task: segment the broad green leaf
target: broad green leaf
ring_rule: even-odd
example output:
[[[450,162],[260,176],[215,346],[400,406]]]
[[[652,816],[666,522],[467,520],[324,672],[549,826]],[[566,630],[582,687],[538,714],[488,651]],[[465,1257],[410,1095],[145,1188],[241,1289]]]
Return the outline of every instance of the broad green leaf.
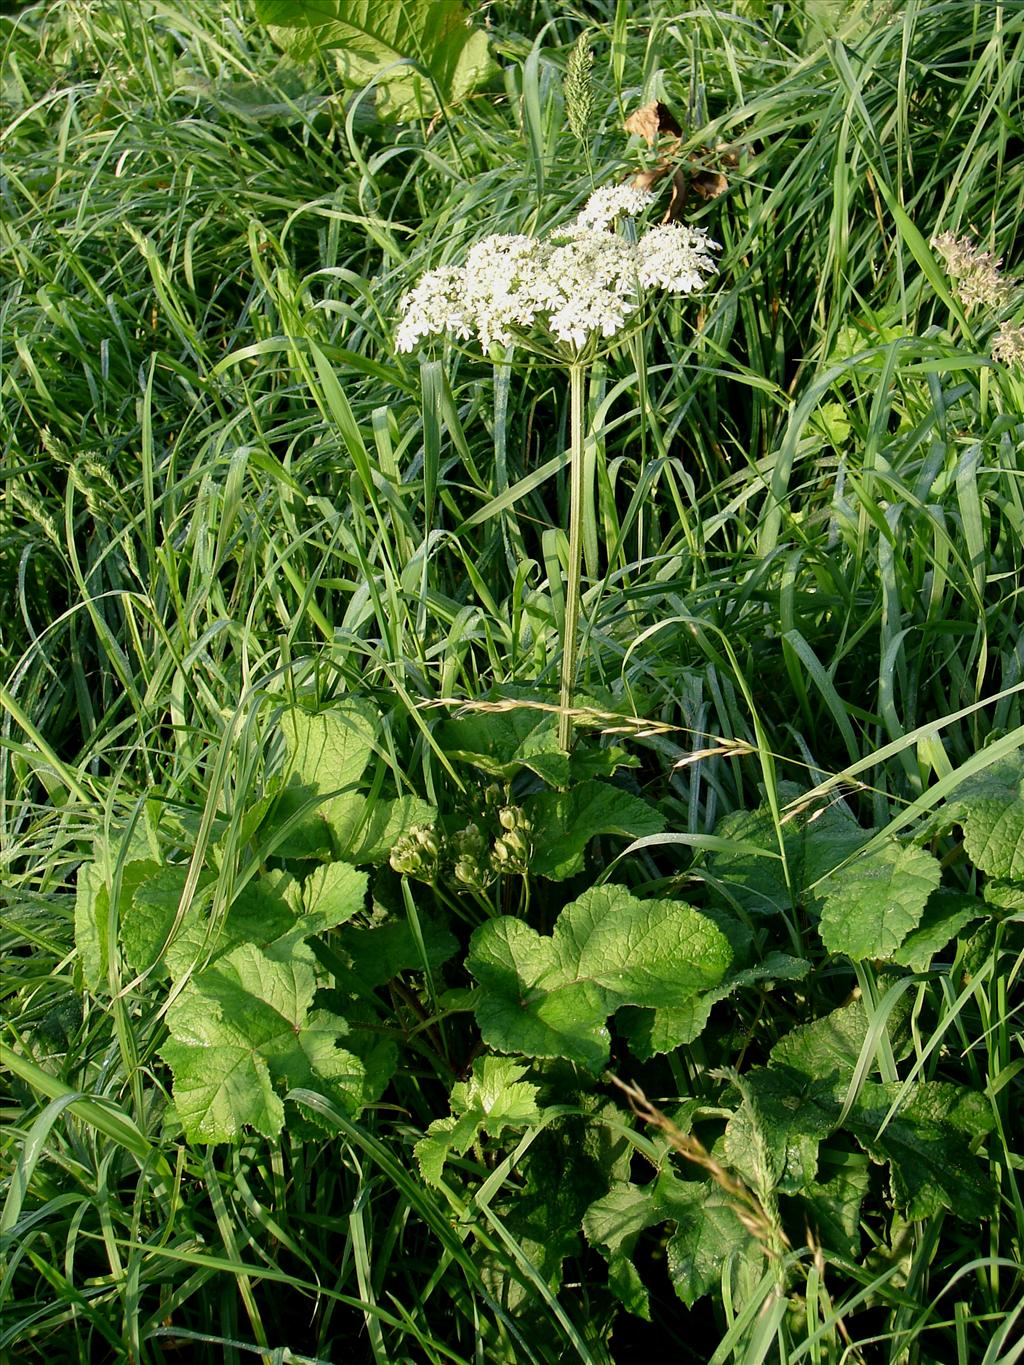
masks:
[[[258,1051],[248,1047],[243,1035],[232,1034],[220,1029],[220,1040],[210,1037],[211,1029],[198,1038],[182,1042],[172,1037],[162,1046],[161,1055],[171,1068],[174,1076],[173,1088],[175,1108],[187,1139],[194,1142],[228,1142],[237,1140],[246,1124],[272,1139],[279,1134],[284,1123],[284,1106],[273,1086],[266,1061]]]
[[[521,1080],[528,1068],[503,1057],[486,1056],[474,1062],[472,1077],[468,1082],[458,1082],[452,1087],[450,1102],[453,1113],[472,1115],[479,1129],[491,1137],[498,1137],[506,1126],[522,1128],[541,1119],[536,1100],[539,1087]]]
[[[579,1072],[566,1062],[536,1062],[530,1071],[542,1084],[542,1095],[549,1101],[581,1111],[554,1120],[548,1112],[546,1125],[538,1132],[516,1171],[523,1184],[516,1188],[504,1215],[506,1227],[553,1289],[560,1279],[563,1259],[580,1254],[581,1223],[588,1206],[607,1192],[610,1183],[628,1179],[632,1149],[623,1129],[621,1111],[616,1103],[595,1092],[588,1081],[581,1088]]]
[[[845,1084],[833,1074],[822,1077],[773,1062],[770,1066],[756,1068],[733,1080],[744,1099],[726,1127],[724,1149],[728,1162],[764,1201],[775,1189],[794,1193],[812,1181],[816,1175],[818,1144],[832,1132],[839,1117]]]
[[[860,1225],[862,1204],[869,1188],[868,1161],[859,1153],[848,1153],[840,1170],[824,1183],[812,1181],[800,1192],[799,1201],[803,1211],[803,1221],[813,1232],[817,1242],[828,1250],[856,1259],[860,1257],[861,1241]]]
[[[339,1046],[339,1039],[344,1036],[347,1042],[348,1029],[345,1021],[325,1010],[315,1010],[307,1015],[296,1035],[300,1048],[280,1059],[275,1059],[275,1074],[278,1069],[289,1087],[316,1087],[324,1082],[329,1082],[334,1093],[341,1090],[353,1096],[361,1095],[365,1079],[365,1068],[361,1059],[353,1052]]]
[[[957,966],[960,981],[966,982],[988,969],[996,960],[996,940],[999,927],[997,918],[983,920],[966,936],[963,945],[958,949]]]
[[[76,945],[81,961],[85,983],[92,992],[100,990],[107,984],[110,965],[109,938],[110,914],[110,892],[117,860],[103,848],[101,841],[97,841],[99,855],[96,861],[82,864],[77,873],[74,921]],[[122,865],[118,903],[118,932],[123,935],[133,897],[138,886],[160,870],[159,863],[141,856]],[[125,958],[136,971],[140,970],[131,954],[126,949]],[[136,841],[135,848],[141,853],[144,845]]]
[[[602,834],[613,834],[632,839],[659,833],[664,829],[664,818],[655,808],[642,799],[609,784],[596,780],[589,780],[564,792],[541,792],[525,800],[522,807],[533,824],[533,855],[531,861],[531,872],[556,880],[562,880],[583,869],[584,850],[592,838]]]
[[[314,713],[297,706],[284,712],[280,722],[287,753],[287,771],[294,780],[325,798],[358,782],[364,771],[371,755],[378,725],[377,715],[369,705],[352,699],[347,699],[327,710]]]
[[[322,822],[326,829],[332,857],[346,857],[346,852],[358,839],[360,830],[371,812],[373,804],[364,792],[354,789],[330,797],[317,807],[314,818]],[[301,837],[309,838],[315,844],[317,837],[324,838],[324,831],[319,828],[311,835],[301,826]],[[296,791],[301,791],[302,787],[296,787]]]
[[[380,81],[378,113],[396,120],[432,116],[438,110],[438,99],[447,106],[463,98],[489,76],[492,69],[486,32],[470,26],[470,13],[459,0],[305,0],[256,0],[257,19],[269,28],[272,39],[296,61],[308,61],[323,49],[334,49],[341,80],[350,88],[361,88],[376,76]]]
[[[636,768],[640,766],[640,760],[637,755],[631,754],[619,746],[604,746],[596,747],[591,744],[584,744],[574,750],[570,759],[570,777],[573,782],[578,782],[592,778],[611,778],[620,768]]]
[[[900,1097],[901,1085],[868,1083],[863,1088],[846,1124],[874,1161],[889,1162],[894,1200],[908,1221],[933,1217],[944,1207],[965,1220],[983,1220],[991,1216],[996,1195],[980,1162],[970,1151],[972,1140],[987,1133],[995,1125],[990,1103],[982,1094],[944,1082],[919,1083],[883,1130],[879,1131],[894,1101]]]
[[[377,800],[372,803],[360,797],[354,818],[343,826],[337,815],[334,802],[327,802],[325,816],[334,833],[340,857],[358,866],[385,863],[399,838],[416,825],[429,826],[437,820],[437,808],[413,795],[407,795],[391,800]]]
[[[316,986],[314,959],[308,949],[297,948],[288,961],[275,961],[253,944],[241,945],[190,980],[167,1014],[171,1036],[160,1052],[174,1075],[174,1102],[189,1141],[236,1141],[246,1125],[273,1139],[283,1125],[283,1108],[276,1086],[324,1089],[335,1101],[356,1109],[361,1099],[364,1068],[359,1058],[336,1047],[348,1028],[344,1021],[321,1011],[309,1014]]]
[[[219,947],[231,947],[248,942],[264,945],[274,941],[293,928],[296,920],[302,912],[302,885],[285,871],[271,870],[262,873],[248,882],[236,896],[228,910]]]
[[[787,1067],[823,1082],[834,1080],[846,1084],[852,1079],[868,1030],[868,1023],[862,1000],[856,999],[820,1018],[792,1029],[771,1049],[768,1064],[773,1067]],[[888,1017],[888,1035],[894,1055],[899,1059],[909,1040],[907,997],[902,997]]]
[[[785,865],[781,859],[778,834],[769,808],[732,812],[717,823],[715,836],[735,841],[736,851],[717,851],[709,857],[709,868],[724,897],[756,915],[790,910],[801,899],[805,889],[839,865],[870,838],[872,832],[861,828],[843,806],[830,806],[823,809],[800,812],[787,819],[782,827]],[[754,851],[758,847],[764,851],[760,856]]]
[[[298,944],[315,935],[324,933],[345,923],[365,907],[368,875],[346,863],[327,863],[314,870],[303,884],[303,909],[268,945],[266,951],[275,961],[287,961]],[[253,941],[265,942],[259,931],[252,935]]]
[[[152,864],[136,864],[149,869],[149,875],[138,881],[124,909],[121,926],[121,940],[125,958],[136,972],[148,971],[162,959],[173,977],[180,975],[212,944],[206,944],[208,916],[203,907],[204,899],[200,893],[195,896],[175,926],[189,870],[185,864],[157,867]],[[203,872],[197,884],[198,893],[213,880],[212,873]]]
[[[771,1050],[767,1067],[757,1067],[734,1080],[743,1100],[726,1129],[725,1150],[730,1162],[755,1189],[795,1193],[815,1180],[818,1146],[836,1127],[868,1033],[868,1019],[861,1000],[855,1000],[823,1017],[789,1031]],[[889,1041],[896,1055],[906,1043],[908,1006],[902,996],[889,1018]]]
[[[991,877],[1024,881],[1024,752],[1007,756],[960,784],[943,813],[947,820],[959,823],[963,829],[965,849],[976,866]]]
[[[842,805],[831,805],[822,810],[814,810],[799,819],[800,833],[797,873],[801,889],[817,888],[817,883],[850,858],[871,839],[875,831],[861,827]]]
[[[322,932],[340,925],[364,908],[368,878],[366,873],[359,871],[350,864],[340,862],[326,864],[312,872],[305,882],[303,888],[304,913],[301,922],[317,926],[308,932]]]
[[[466,964],[482,988],[475,1012],[485,1041],[497,1050],[539,1057],[565,1057],[595,1071],[607,1061],[609,1037],[605,1022],[609,1014],[627,1003],[655,1008],[682,1006],[699,992],[716,986],[732,959],[727,939],[711,921],[683,903],[666,900],[639,901],[620,886],[593,887],[560,913],[551,938],[542,937],[523,922],[505,917],[489,921],[474,931]]]
[[[472,1116],[458,1116],[452,1115],[431,1122],[425,1136],[416,1142],[414,1152],[422,1179],[428,1184],[437,1187],[441,1186],[445,1163],[452,1151],[461,1156],[474,1142],[477,1132]]]
[[[84,982],[92,992],[99,990],[106,979],[109,967],[109,890],[104,875],[94,862],[82,863],[77,872],[74,921],[76,946],[82,965]]]
[[[756,811],[735,811],[724,816],[715,827],[715,837],[735,841],[738,845],[753,846],[764,851],[760,855],[745,848],[726,852],[717,851],[708,857],[708,865],[715,882],[722,882],[725,898],[734,900],[746,911],[756,914],[772,913],[791,908],[793,897],[786,880],[785,869],[779,857],[778,843],[770,812],[763,808]]]
[[[294,777],[278,793],[265,828],[273,833],[273,854],[278,857],[293,860],[327,861],[336,857],[337,851],[331,827],[326,818],[327,806],[333,803],[323,801],[312,786],[304,786]],[[366,800],[361,793],[353,792],[333,799],[340,802],[349,801],[361,810]]]
[[[633,1251],[640,1234],[647,1229],[668,1221],[689,1224],[697,1218],[707,1196],[708,1186],[703,1181],[683,1182],[667,1169],[660,1172],[649,1184],[641,1186],[629,1183],[617,1184],[589,1207],[583,1219],[583,1229],[589,1243],[599,1248],[609,1263],[609,1284],[615,1294],[631,1313],[650,1320],[648,1293],[633,1263]]]
[[[605,1021],[610,1010],[606,994],[595,982],[560,973],[553,959],[550,939],[543,939],[523,922],[505,917],[487,922],[474,933],[466,965],[481,985],[481,995],[475,1010],[484,1042],[502,1052],[519,1052],[532,1057],[567,1057],[597,1072],[607,1061],[610,1037]]]
[[[810,969],[808,961],[777,952],[770,952],[761,963],[732,972],[717,986],[680,1007],[654,1010],[624,1009],[617,1019],[617,1027],[626,1038],[634,1054],[642,1061],[695,1041],[706,1025],[713,1006],[739,989],[768,981],[802,979]]]
[[[346,976],[339,979],[339,986],[343,991],[353,987],[356,993],[368,994],[378,987],[391,981],[404,971],[423,971],[424,964],[420,948],[407,920],[397,918],[369,928],[347,926],[340,931],[335,947],[339,958],[347,969]],[[429,970],[434,973],[454,954],[458,946],[456,939],[446,926],[421,914],[420,927]]]
[[[541,1120],[541,1114],[536,1101],[539,1087],[521,1080],[528,1068],[507,1058],[485,1056],[474,1061],[472,1077],[468,1082],[458,1082],[452,1088],[450,1099],[452,1116],[431,1123],[424,1138],[417,1142],[414,1150],[423,1177],[430,1184],[439,1185],[445,1161],[452,1150],[461,1156],[483,1135],[497,1139],[506,1128],[521,1130]]]
[[[509,781],[524,767],[555,787],[565,787],[569,779],[569,759],[557,744],[558,717],[550,711],[525,704],[516,705],[518,698],[494,694],[492,702],[495,709],[470,713],[447,720],[438,727],[436,738],[451,760],[466,762],[493,776]]]
[[[832,953],[843,953],[855,961],[871,958],[890,958],[910,932],[918,926],[930,894],[938,887],[941,877],[941,864],[924,849],[889,841],[867,854],[854,856],[853,860],[821,882],[817,888],[823,902],[819,931],[824,944]]]
[[[892,960],[917,972],[926,972],[934,954],[940,951],[969,924],[988,913],[985,904],[976,898],[962,893],[945,891],[940,887],[929,899],[920,922],[892,955]]]
[[[284,835],[276,837],[274,851],[278,856],[294,859],[334,859],[339,853],[333,827],[337,823],[348,837],[360,825],[367,802],[365,797],[353,789],[362,776],[372,753],[378,722],[377,714],[367,703],[348,698],[326,710],[314,713],[296,705],[283,713],[280,723],[286,746],[285,781],[267,818],[275,830],[288,829]]]
[[[987,904],[1003,910],[1018,912],[1024,911],[1024,881],[1013,881],[1001,879],[993,879],[986,882],[984,890],[984,897]]]
[[[112,881],[116,867],[143,862],[159,862],[160,849],[155,820],[148,807],[143,812],[141,818],[128,825],[116,822],[93,840],[93,860],[100,869],[108,882]]]
[[[696,1185],[703,1197],[678,1215],[678,1226],[667,1247],[668,1272],[678,1297],[689,1307],[720,1284],[723,1270],[730,1256],[738,1256],[743,1261],[750,1261],[758,1273],[763,1262],[763,1254],[757,1242],[744,1229],[734,1209],[722,1191],[705,1181]]]

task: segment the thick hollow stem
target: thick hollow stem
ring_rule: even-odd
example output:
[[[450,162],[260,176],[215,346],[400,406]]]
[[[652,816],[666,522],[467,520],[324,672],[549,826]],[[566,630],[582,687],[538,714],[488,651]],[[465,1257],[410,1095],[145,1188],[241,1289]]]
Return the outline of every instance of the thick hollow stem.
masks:
[[[558,741],[561,748],[568,751],[571,740],[579,628],[582,564],[583,475],[583,395],[584,367],[578,363],[570,367],[570,490],[568,572],[565,590]]]

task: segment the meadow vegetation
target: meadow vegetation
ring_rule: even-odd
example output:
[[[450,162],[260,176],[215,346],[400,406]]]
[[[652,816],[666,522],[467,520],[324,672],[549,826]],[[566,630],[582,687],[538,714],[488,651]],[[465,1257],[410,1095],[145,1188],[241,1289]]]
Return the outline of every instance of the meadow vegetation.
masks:
[[[0,837],[3,964],[0,1357],[19,1361],[626,1362],[657,1350],[699,1365],[1008,1365],[1022,1356],[1024,755],[1024,6],[965,0],[744,0],[679,8],[664,0],[494,0],[474,10],[495,64],[485,83],[428,119],[341,84],[334,61],[284,58],[248,0],[50,0],[0,13],[3,61]],[[657,167],[678,164],[683,218],[721,243],[717,275],[694,298],[661,297],[584,372],[578,639],[570,750],[558,710],[568,611],[571,403],[565,366],[519,345],[490,352],[444,337],[397,349],[400,301],[427,270],[460,263],[485,234],[556,232],[599,187]],[[657,100],[681,129],[651,146],[624,121]],[[578,88],[568,117],[563,82],[574,50]]]

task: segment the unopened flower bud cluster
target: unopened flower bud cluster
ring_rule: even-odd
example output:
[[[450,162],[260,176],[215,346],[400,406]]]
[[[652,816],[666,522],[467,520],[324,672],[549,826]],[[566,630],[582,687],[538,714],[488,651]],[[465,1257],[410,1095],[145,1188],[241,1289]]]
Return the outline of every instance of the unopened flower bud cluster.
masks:
[[[499,875],[525,875],[528,870],[532,849],[530,821],[519,806],[503,805],[497,813],[498,831],[494,838],[487,837],[475,820],[448,836],[440,835],[434,826],[415,826],[397,840],[388,860],[394,871],[429,883],[441,880],[445,874],[461,889],[483,891]]]
[[[520,235],[491,235],[473,245],[463,267],[444,267],[427,273],[401,301],[396,348],[408,352],[425,336],[447,334],[465,341],[474,337],[485,351],[495,344],[506,344],[542,325],[557,342],[579,351],[598,335],[607,339],[617,334],[641,305],[644,290],[656,288],[683,295],[701,288],[717,269],[712,253],[719,248],[704,231],[677,223],[654,227],[631,243],[614,230],[621,217],[637,217],[653,200],[651,193],[634,185],[622,184],[597,189],[573,223],[542,240]]]

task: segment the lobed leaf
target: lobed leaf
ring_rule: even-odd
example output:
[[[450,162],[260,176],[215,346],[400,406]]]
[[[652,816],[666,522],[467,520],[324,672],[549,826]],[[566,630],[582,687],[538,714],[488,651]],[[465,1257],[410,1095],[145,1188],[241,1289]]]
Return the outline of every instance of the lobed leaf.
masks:
[[[639,901],[620,886],[593,887],[561,912],[549,939],[520,921],[504,917],[485,923],[474,932],[466,964],[482,988],[475,1010],[484,1040],[497,1050],[541,1057],[565,1057],[595,1071],[607,1061],[609,1041],[606,1018],[623,1004],[676,1009],[720,982],[732,958],[727,939],[711,921],[683,903],[666,900]]]
[[[808,961],[772,950],[761,962],[739,970],[732,970],[719,985],[680,1006],[650,1011],[632,1008],[624,1009],[617,1022],[619,1030],[628,1041],[631,1049],[641,1061],[696,1041],[707,1023],[714,1005],[744,987],[776,980],[801,980],[811,968]]]
[[[541,1113],[537,1105],[538,1086],[521,1080],[528,1068],[507,1058],[487,1056],[474,1061],[471,1080],[454,1084],[450,1095],[451,1116],[431,1123],[424,1138],[416,1143],[414,1150],[423,1178],[430,1184],[439,1185],[445,1160],[452,1151],[462,1156],[482,1135],[498,1138],[506,1128],[521,1130],[541,1120]]]
[[[601,834],[614,834],[633,839],[661,833],[665,823],[662,814],[642,799],[609,784],[591,778],[564,792],[541,792],[525,800],[522,807],[533,824],[533,853],[530,866],[533,873],[555,880],[563,880],[584,869],[584,850],[590,840]]]
[[[679,1218],[677,1229],[668,1242],[667,1251],[668,1272],[676,1293],[689,1309],[700,1298],[714,1290],[721,1282],[723,1268],[733,1256],[757,1275],[763,1263],[763,1253],[757,1241],[747,1233],[728,1199],[717,1187],[701,1181],[702,1202],[692,1204]]]
[[[819,930],[823,943],[833,953],[844,953],[855,961],[871,958],[890,958],[921,919],[930,894],[938,887],[941,877],[940,863],[923,849],[890,841],[863,855],[858,855],[818,885],[823,904]]]
[[[1024,881],[1024,753],[1019,751],[1003,758],[961,783],[943,813],[946,818],[960,824],[963,829],[965,849],[976,866],[992,878]]]
[[[941,950],[968,925],[989,913],[984,903],[975,897],[939,888],[928,900],[921,920],[892,955],[892,960],[917,972],[926,972],[934,955]]]
[[[493,776],[510,780],[525,767],[553,786],[564,787],[568,783],[570,772],[569,758],[560,748],[557,737],[558,717],[549,710],[526,705],[515,706],[515,699],[495,694],[490,697],[496,709],[459,715],[443,722],[438,728],[436,738],[452,760],[467,762]]]
[[[799,1202],[803,1210],[805,1223],[813,1232],[818,1243],[851,1258],[860,1256],[861,1238],[860,1226],[862,1205],[869,1189],[868,1161],[860,1153],[848,1153],[840,1170],[825,1182],[810,1181],[801,1192]]]
[[[971,1142],[990,1131],[995,1122],[989,1101],[979,1093],[946,1082],[918,1083],[893,1118],[882,1128],[893,1104],[902,1097],[899,1084],[866,1083],[846,1124],[873,1160],[889,1162],[894,1200],[909,1221],[936,1216],[944,1207],[965,1220],[982,1220],[992,1215],[995,1193],[990,1180],[971,1150]]]
[[[167,1013],[171,1036],[160,1052],[173,1071],[175,1106],[189,1141],[237,1141],[246,1125],[273,1139],[281,1130],[285,1111],[275,1087],[326,1089],[333,1099],[351,1109],[358,1108],[365,1080],[365,1067],[358,1057],[337,1047],[348,1028],[343,1020],[323,1011],[309,1013],[317,983],[311,951],[297,947],[286,961],[276,961],[253,944],[243,944],[191,979]]]
[[[644,1230],[667,1221],[689,1220],[691,1213],[702,1205],[708,1188],[704,1182],[682,1182],[670,1170],[663,1170],[649,1184],[641,1186],[629,1183],[615,1184],[605,1196],[591,1204],[583,1218],[583,1229],[589,1243],[599,1248],[609,1264],[609,1285],[626,1308],[635,1315],[650,1320],[648,1292],[633,1263],[632,1256],[637,1239]]]
[[[716,824],[716,836],[735,843],[735,850],[718,850],[709,857],[709,868],[728,899],[739,904],[750,913],[765,914],[791,910],[815,882],[839,866],[871,837],[872,831],[863,829],[842,805],[831,805],[823,809],[803,811],[786,820],[782,827],[782,846],[770,808],[731,812]]]

